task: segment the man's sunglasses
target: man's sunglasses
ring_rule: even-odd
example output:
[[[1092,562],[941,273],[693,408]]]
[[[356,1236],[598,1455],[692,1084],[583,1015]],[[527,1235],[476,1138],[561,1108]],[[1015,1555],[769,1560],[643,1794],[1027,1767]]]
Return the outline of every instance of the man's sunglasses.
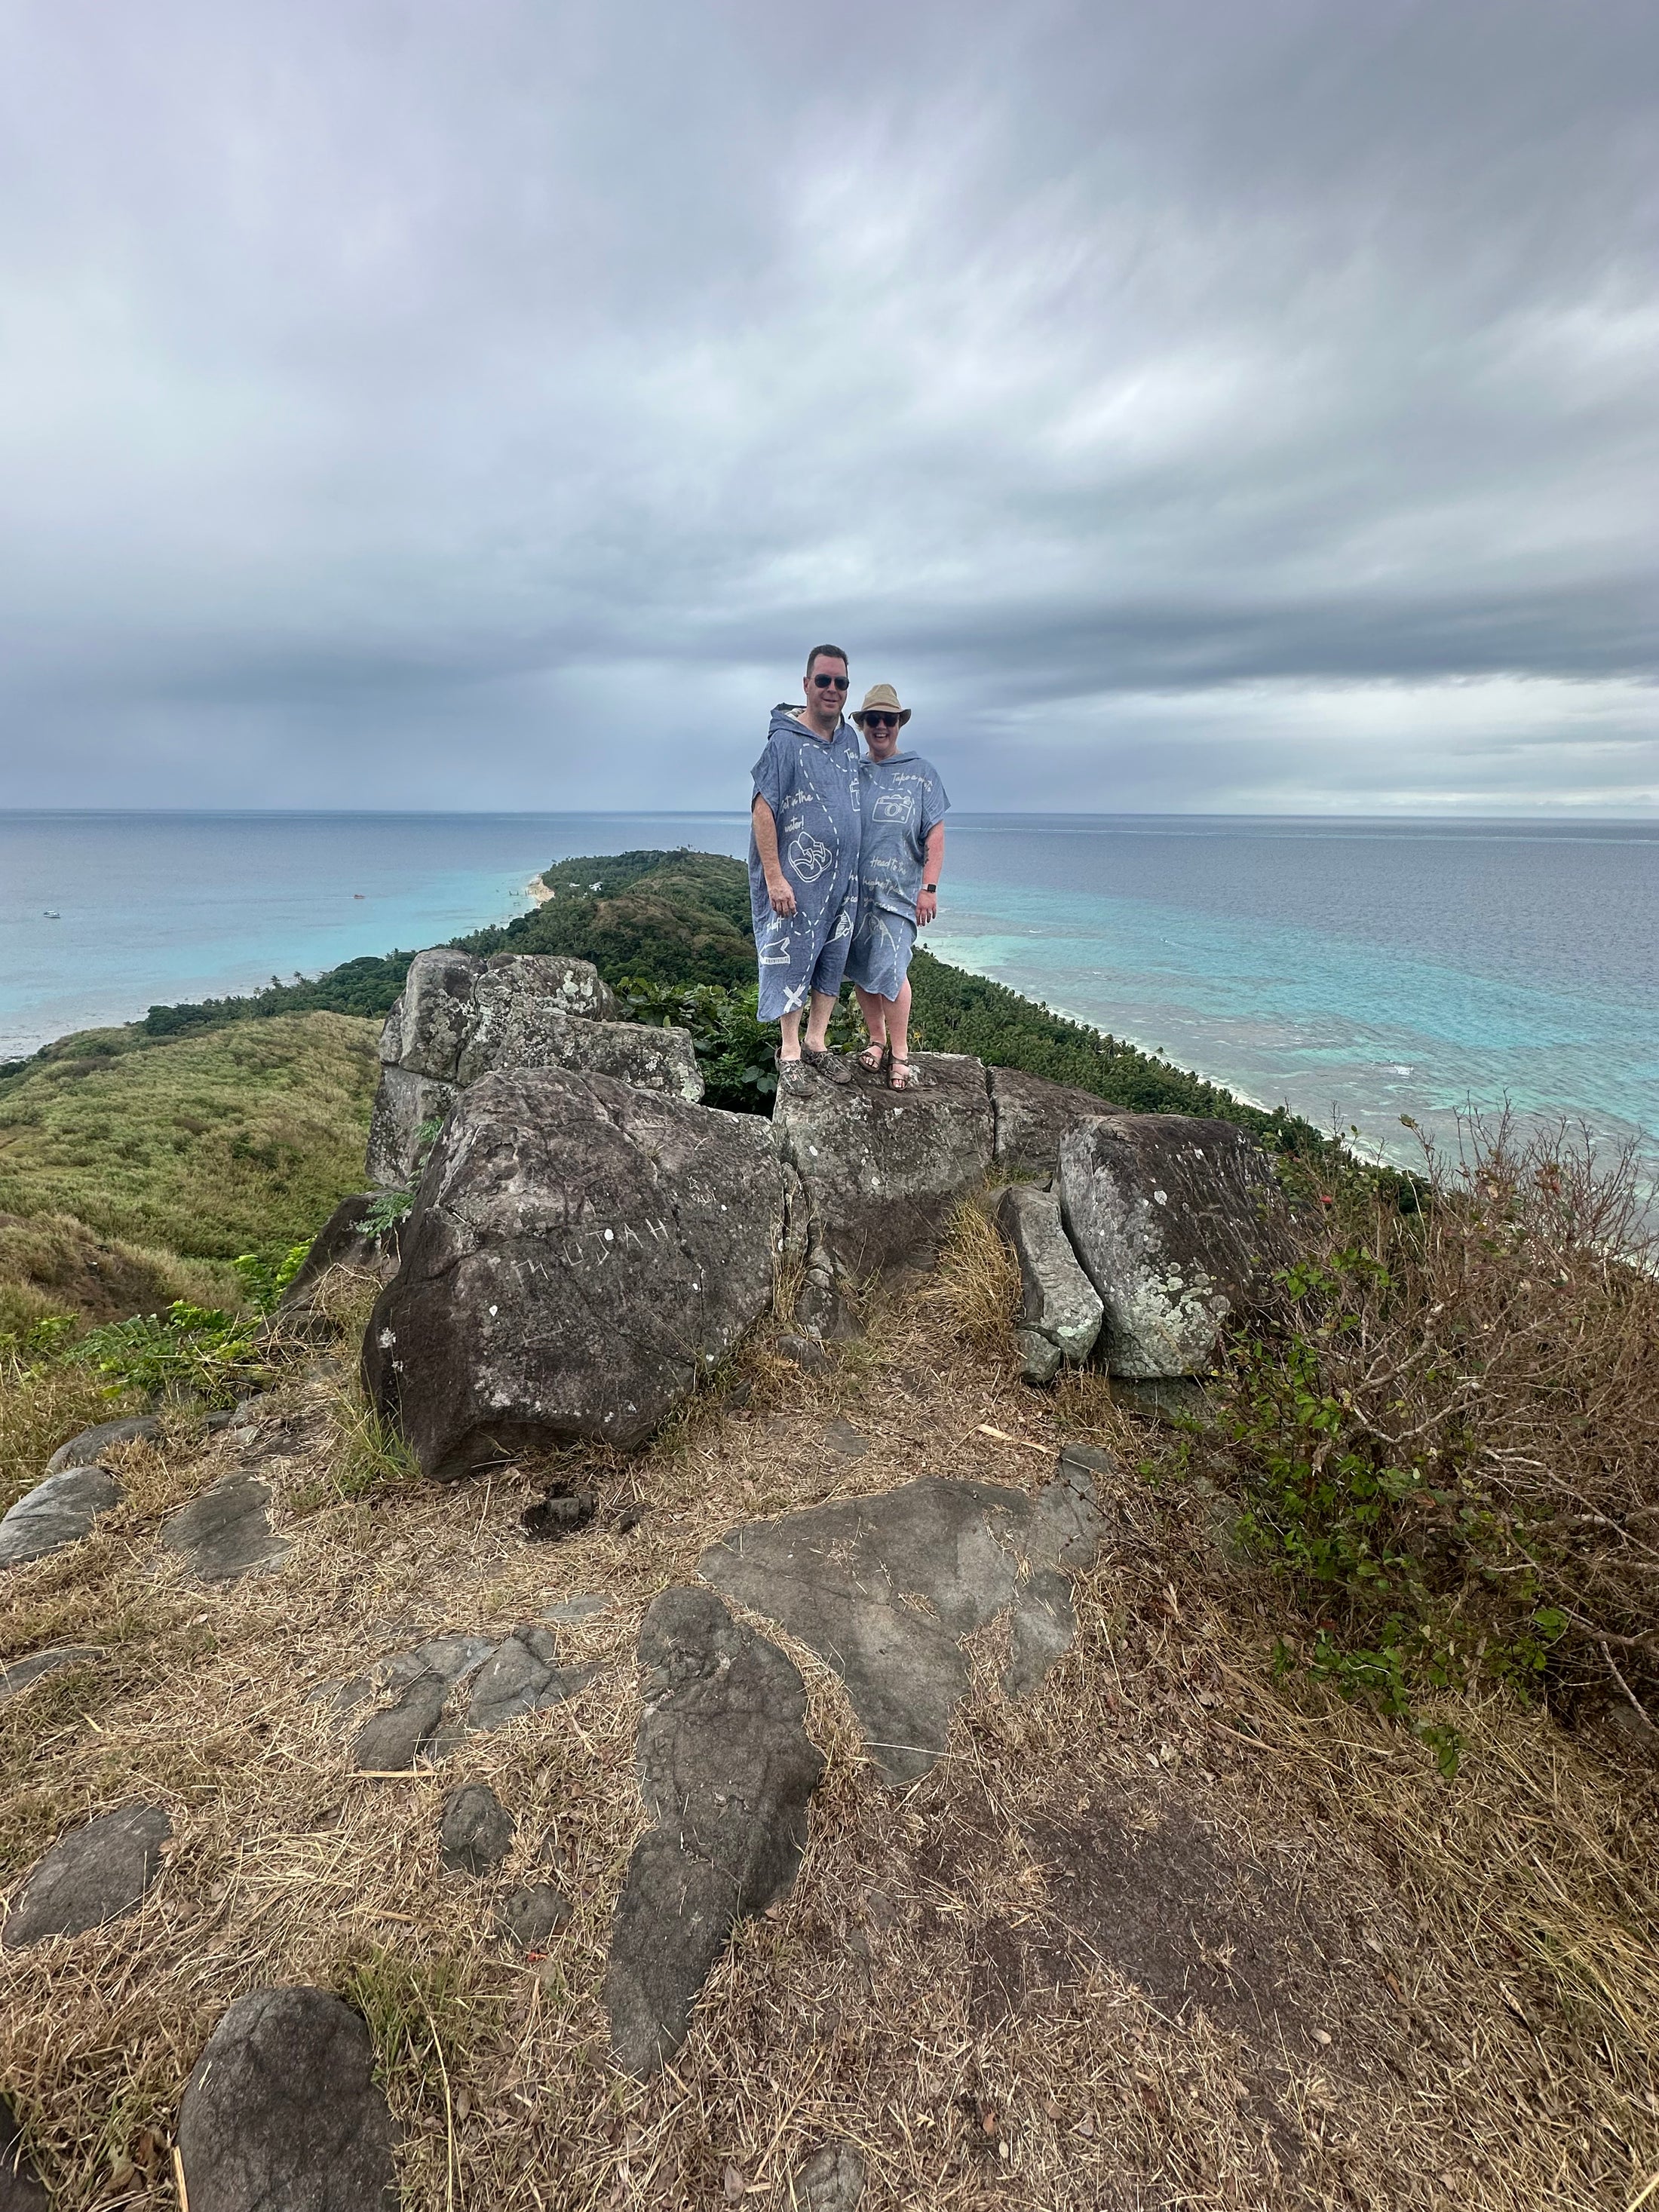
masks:
[[[900,719],[897,714],[872,711],[866,711],[861,718],[866,727],[872,726],[884,729],[898,726]]]
[[[837,677],[823,674],[817,674],[811,679],[816,687],[821,689],[834,689],[842,692],[847,691],[849,686],[849,678],[846,676]]]

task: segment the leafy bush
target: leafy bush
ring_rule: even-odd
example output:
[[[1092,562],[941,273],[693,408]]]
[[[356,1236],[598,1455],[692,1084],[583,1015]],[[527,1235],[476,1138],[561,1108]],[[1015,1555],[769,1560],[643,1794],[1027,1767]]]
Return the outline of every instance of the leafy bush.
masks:
[[[275,1258],[252,1253],[240,1255],[232,1263],[248,1304],[261,1316],[271,1312],[300,1271],[310,1252],[313,1239],[307,1238],[295,1243]]]
[[[69,1352],[71,1361],[103,1376],[112,1394],[132,1390],[151,1398],[195,1399],[211,1407],[233,1406],[251,1383],[264,1379],[269,1370],[258,1348],[259,1316],[232,1316],[179,1299],[162,1316],[142,1316],[90,1330]]]
[[[1589,1691],[1654,1707],[1659,1689],[1659,1294],[1632,1158],[1599,1164],[1586,1139],[1518,1134],[1506,1121],[1488,1130],[1472,1124],[1463,1155],[1449,1169],[1427,1147],[1426,1203],[1408,1213],[1355,1175],[1328,1190],[1317,1247],[1279,1277],[1275,1310],[1232,1346],[1224,1399],[1248,1498],[1243,1532],[1289,1576],[1304,1601],[1304,1627],[1279,1655],[1393,1717],[1412,1720],[1425,1692],[1492,1680],[1570,1698]],[[1455,1765],[1456,1742],[1445,1729],[1427,1731],[1448,1768]]]
[[[757,1018],[757,986],[733,989],[709,984],[661,985],[642,976],[619,978],[616,988],[627,1019],[651,1025],[689,1030],[704,1082],[706,1103],[739,1111],[769,1112],[777,1085],[775,1025],[762,1025]],[[862,1026],[850,1004],[842,1001],[831,1015],[829,1041],[837,1049],[853,1048],[864,1041]]]

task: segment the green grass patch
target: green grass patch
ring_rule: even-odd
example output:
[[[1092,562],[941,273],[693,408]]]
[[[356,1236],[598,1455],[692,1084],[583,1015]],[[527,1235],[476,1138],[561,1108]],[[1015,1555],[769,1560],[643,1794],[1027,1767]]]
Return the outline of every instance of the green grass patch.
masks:
[[[247,1250],[276,1253],[313,1232],[342,1197],[362,1187],[363,1152],[378,1075],[374,1023],[321,1012],[239,1022],[136,1050],[59,1051],[33,1062],[0,1093],[0,1212],[17,1216],[71,1215],[96,1232],[191,1258],[231,1261]]]

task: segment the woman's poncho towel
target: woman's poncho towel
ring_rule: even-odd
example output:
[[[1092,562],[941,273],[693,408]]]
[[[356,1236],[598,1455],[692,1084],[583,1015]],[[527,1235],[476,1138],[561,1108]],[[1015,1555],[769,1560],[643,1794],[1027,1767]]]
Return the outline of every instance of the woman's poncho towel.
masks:
[[[915,753],[896,752],[884,763],[866,759],[860,763],[861,836],[856,926],[846,969],[847,976],[858,987],[889,1000],[896,997],[904,984],[916,933],[915,906],[922,883],[927,838],[948,812],[949,800],[935,769]]]
[[[813,734],[791,708],[774,708],[765,750],[752,769],[755,796],[766,799],[776,825],[780,863],[795,896],[796,914],[784,917],[773,913],[752,830],[750,851],[751,908],[759,973],[758,1018],[767,1023],[805,1007],[812,992],[840,993],[854,920],[860,830],[858,744],[854,732],[844,720],[828,741]]]

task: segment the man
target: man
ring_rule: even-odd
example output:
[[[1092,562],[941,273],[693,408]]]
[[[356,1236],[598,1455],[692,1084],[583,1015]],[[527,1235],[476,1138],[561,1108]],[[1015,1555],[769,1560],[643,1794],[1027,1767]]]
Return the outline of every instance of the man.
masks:
[[[860,1062],[873,1074],[886,1069],[889,1087],[902,1091],[917,1088],[921,1076],[908,1058],[908,1022],[912,994],[908,974],[917,930],[934,921],[945,849],[945,817],[950,804],[938,772],[927,759],[899,745],[900,732],[912,718],[890,684],[872,687],[853,720],[864,734],[868,753],[860,769],[862,824],[857,919],[846,971],[854,984],[870,1039]]]
[[[799,1083],[809,1068],[838,1084],[850,1080],[850,1070],[828,1050],[827,1024],[840,993],[856,906],[860,823],[858,740],[842,713],[849,682],[846,654],[835,645],[820,645],[807,656],[805,708],[783,705],[774,708],[765,750],[754,766],[750,866],[752,915],[759,972],[759,1019],[781,1024],[780,1081]]]

